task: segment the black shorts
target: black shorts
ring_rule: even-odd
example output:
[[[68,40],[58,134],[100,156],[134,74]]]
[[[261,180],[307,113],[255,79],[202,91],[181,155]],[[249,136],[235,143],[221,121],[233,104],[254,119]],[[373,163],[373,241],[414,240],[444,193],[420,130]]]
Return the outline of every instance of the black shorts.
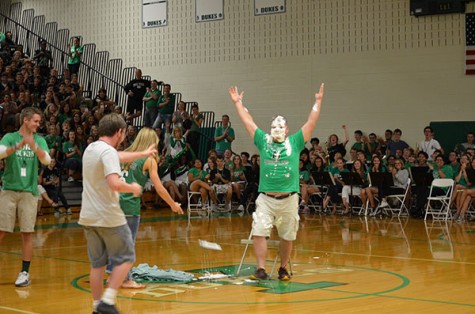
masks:
[[[137,99],[130,97],[128,97],[128,100],[126,112],[132,114],[133,114],[139,111],[142,111],[143,107],[143,103],[142,99]]]

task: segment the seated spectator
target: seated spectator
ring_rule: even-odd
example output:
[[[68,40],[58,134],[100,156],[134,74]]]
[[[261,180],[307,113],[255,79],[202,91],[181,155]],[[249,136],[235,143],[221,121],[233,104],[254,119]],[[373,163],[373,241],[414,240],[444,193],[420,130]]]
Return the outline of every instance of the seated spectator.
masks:
[[[235,155],[233,158],[233,165],[231,169],[231,184],[233,193],[236,197],[236,198],[239,203],[241,196],[243,190],[244,190],[246,183],[246,178],[245,174],[246,170],[242,163],[241,157],[239,155]]]
[[[59,113],[59,117],[58,119],[60,124],[67,120],[71,121],[73,118],[73,114],[69,103],[66,103],[60,107]]]
[[[299,162],[299,181],[301,196],[302,196],[302,200],[299,206],[299,213],[308,213],[309,209],[305,200],[304,195],[304,190],[307,191],[307,187],[311,184],[313,180],[311,178],[310,173],[307,168],[305,164],[304,160],[300,159]],[[308,196],[307,194],[307,198],[308,200]]]
[[[462,198],[463,190],[468,189],[470,181],[467,174],[467,169],[470,169],[470,158],[465,154],[460,157],[460,167],[458,172],[454,172],[455,177],[454,179],[456,184],[454,190],[451,203],[456,205],[456,209],[461,209],[463,204],[462,203],[463,199]],[[460,213],[458,210],[454,217],[455,220],[459,217]]]
[[[115,106],[115,102],[111,100],[110,99],[107,95],[107,92],[105,88],[100,88],[98,94],[94,99],[93,104],[92,111],[94,115],[96,120],[98,121],[105,115],[113,112]]]
[[[457,212],[454,217],[455,218],[457,223],[464,223],[465,221],[465,215],[471,203],[475,197],[475,182],[470,182],[468,179],[467,184],[467,188],[463,190],[459,203],[457,207]],[[471,159],[471,169],[475,169],[475,159]]]
[[[338,135],[334,134],[330,135],[327,144],[327,153],[329,156],[329,162],[332,163],[336,160],[335,155],[337,152],[341,154],[342,158],[346,155],[346,149],[345,147],[349,140],[348,131],[345,124],[341,127],[344,129],[345,135],[345,140],[343,143],[339,143]]]
[[[48,128],[48,134],[45,138],[47,144],[49,149],[49,153],[52,158],[56,158],[58,153],[61,148],[61,137],[57,135],[57,129],[54,125],[50,125]]]
[[[59,118],[59,114],[58,107],[55,103],[49,103],[46,108],[44,112],[44,114],[46,121],[49,121],[51,116],[56,116],[54,117]]]
[[[202,169],[202,162],[199,158],[194,161],[194,167],[188,171],[188,180],[189,190],[193,192],[200,192],[201,196],[201,201],[203,208],[206,212],[208,209],[208,198],[211,197],[212,201],[212,210],[216,210],[217,206],[217,198],[215,193],[208,182],[210,179],[210,174]]]
[[[432,190],[433,195],[429,195],[430,187],[426,186],[415,186],[416,198],[416,212],[412,213],[416,217],[422,217],[425,206],[428,196],[435,196],[444,195],[446,190],[435,186]],[[429,171],[433,173],[433,179],[444,178],[452,179],[453,175],[452,168],[448,165],[445,164],[444,158],[442,155],[438,155],[435,159],[435,166],[428,162]]]
[[[343,172],[350,172],[345,166],[344,160],[340,157],[336,162],[337,167],[330,169],[330,172],[334,179],[336,185],[331,185],[328,190],[328,193],[323,202],[323,210],[326,210],[331,199],[333,205],[332,214],[333,216],[336,212],[336,205],[339,199],[338,193],[341,193],[343,185],[345,184],[342,179],[341,174]]]
[[[448,163],[452,168],[454,176],[458,174],[460,169],[460,164],[458,161],[458,157],[456,152],[455,151],[451,151],[448,155]]]
[[[44,214],[42,209],[43,205],[43,200],[45,200],[50,206],[54,208],[55,214],[58,212],[59,213],[57,209],[59,206],[59,204],[53,201],[48,195],[46,191],[42,185],[38,183],[37,189],[38,187],[38,195],[37,212],[37,216],[43,216]],[[40,178],[38,178],[38,181],[40,181]]]
[[[362,201],[363,206],[366,206],[366,202],[369,201],[369,206],[373,209],[373,213],[376,208],[375,202],[374,195],[379,195],[379,199],[382,200],[383,190],[383,185],[375,185],[373,184],[361,190],[360,196]],[[374,172],[378,173],[387,171],[387,168],[383,164],[380,157],[378,155],[374,155],[372,161],[371,165],[368,170],[368,175],[370,175],[369,173]]]
[[[364,165],[361,161],[357,159],[354,163],[351,171],[358,174],[361,178],[363,185],[351,185],[345,184],[342,188],[342,199],[344,207],[345,208],[343,214],[344,215],[350,214],[350,196],[352,195],[356,196],[361,194],[362,190],[368,186],[367,174]]]
[[[177,111],[174,112],[172,118],[172,122],[174,126],[178,126],[182,128],[183,130],[184,135],[186,138],[186,134],[190,128],[192,123],[191,122],[189,113],[185,110],[186,106],[185,102],[181,101],[178,104],[178,106]]]
[[[216,195],[222,194],[226,194],[225,203],[225,210],[231,211],[232,188],[231,183],[231,173],[229,169],[225,167],[224,158],[222,155],[218,155],[216,162],[216,169],[211,170],[210,175],[210,179],[212,186],[215,191]]]
[[[16,128],[17,116],[19,113],[17,105],[14,101],[12,101],[11,95],[7,94],[3,98],[3,103],[0,104],[1,111],[1,130],[3,130],[3,133],[13,132]]]
[[[417,149],[424,152],[429,156],[428,160],[432,160],[432,156],[435,150],[440,150],[444,155],[444,151],[441,146],[439,142],[433,138],[433,130],[430,126],[426,126],[424,129],[424,140],[418,143],[418,147]]]
[[[417,154],[417,165],[415,166],[422,167],[428,167],[428,154],[422,151]]]
[[[390,168],[391,173],[393,178],[394,186],[384,187],[383,195],[381,202],[380,207],[384,208],[389,206],[386,200],[386,196],[400,194],[404,194],[408,185],[409,175],[408,170],[404,168],[404,161],[401,159],[397,159],[394,164],[394,167]]]
[[[47,193],[56,204],[58,203],[58,198],[60,199],[64,208],[65,208],[68,215],[71,215],[72,213],[71,209],[62,191],[59,187],[60,175],[60,170],[57,166],[56,159],[52,157],[50,164],[42,170],[40,174],[41,180],[41,185],[43,186]]]
[[[231,169],[233,165],[232,156],[233,154],[231,150],[230,149],[226,149],[224,153],[224,162],[225,168],[229,169],[229,170]]]
[[[73,113],[73,117],[71,121],[70,120],[70,125],[72,130],[76,130],[78,127],[82,127],[82,123],[81,114],[77,111]]]
[[[392,139],[388,144],[388,154],[391,155],[395,155],[396,157],[397,151],[398,150],[403,151],[404,149],[409,148],[409,146],[405,141],[401,140],[402,131],[399,129],[395,129],[393,133]]]
[[[76,140],[76,133],[72,129],[69,133],[69,140],[63,143],[63,149],[62,149],[64,156],[65,154],[64,168],[68,170],[68,182],[74,181],[74,176],[76,171],[80,173],[82,169],[82,162],[81,160],[83,151],[81,145]]]
[[[181,128],[176,126],[173,130],[173,134],[170,138],[167,149],[167,153],[171,158],[171,163],[174,164],[178,161],[181,156],[186,156],[187,146],[186,140],[183,136]]]
[[[475,149],[475,133],[473,132],[467,132],[466,137],[466,142],[464,143],[457,144],[454,149],[455,152],[459,155],[466,153],[467,149]]]

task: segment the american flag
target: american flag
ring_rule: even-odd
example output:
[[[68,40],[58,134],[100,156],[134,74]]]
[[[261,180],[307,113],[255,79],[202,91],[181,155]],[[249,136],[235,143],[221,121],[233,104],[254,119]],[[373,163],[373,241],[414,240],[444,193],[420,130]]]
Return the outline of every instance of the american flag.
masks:
[[[465,75],[475,75],[475,13],[467,13],[466,16],[466,62]]]

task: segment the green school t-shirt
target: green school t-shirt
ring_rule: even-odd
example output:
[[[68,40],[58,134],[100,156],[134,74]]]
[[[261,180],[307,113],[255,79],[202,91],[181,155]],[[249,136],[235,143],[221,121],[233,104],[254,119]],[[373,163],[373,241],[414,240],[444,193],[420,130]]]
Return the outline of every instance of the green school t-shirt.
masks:
[[[128,170],[122,170],[122,179],[129,184],[136,183],[143,187],[144,187],[149,177],[149,172],[144,173],[143,170],[147,157],[143,157],[145,158],[138,159],[132,162]],[[120,193],[120,206],[126,216],[140,216],[140,209],[141,197],[136,197],[131,193]]]
[[[256,129],[254,137],[254,142],[260,153],[261,164],[260,167],[260,173],[259,192],[299,192],[299,165],[300,153],[305,144],[302,131],[300,130],[288,137],[284,142],[280,143],[274,142],[271,136],[267,134],[261,129]]]
[[[34,195],[38,195],[38,191],[37,187],[38,183],[38,173],[39,161],[37,156],[29,146],[25,145],[5,159],[5,170],[3,178],[3,189],[5,190],[30,192]],[[18,132],[14,132],[12,133],[8,133],[1,139],[0,144],[9,147],[13,146],[23,140],[23,136]],[[37,145],[46,152],[48,152],[48,147],[44,138],[34,133],[34,140]]]

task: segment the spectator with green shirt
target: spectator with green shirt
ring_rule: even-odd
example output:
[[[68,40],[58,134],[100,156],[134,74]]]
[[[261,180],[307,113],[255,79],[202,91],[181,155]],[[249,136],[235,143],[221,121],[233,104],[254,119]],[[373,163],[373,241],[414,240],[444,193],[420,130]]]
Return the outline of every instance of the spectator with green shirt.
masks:
[[[216,147],[215,148],[218,154],[219,155],[223,155],[226,149],[231,149],[231,145],[235,138],[234,131],[229,122],[229,117],[226,113],[222,117],[222,124],[215,129],[214,139],[216,143]]]
[[[163,88],[163,94],[159,97],[158,102],[158,106],[159,112],[153,124],[154,129],[158,128],[162,128],[162,124],[171,124],[172,120],[172,116],[174,112],[175,102],[175,95],[171,94],[171,84],[165,84]]]
[[[76,141],[76,135],[75,131],[71,130],[68,132],[69,140],[63,143],[63,152],[65,157],[64,166],[68,171],[68,181],[74,181],[74,175],[76,171],[81,171],[82,167],[82,163],[81,159],[82,155],[82,149],[81,144]]]
[[[148,127],[152,127],[153,124],[158,115],[159,111],[159,104],[158,102],[161,97],[161,92],[158,87],[158,81],[154,79],[151,83],[151,87],[145,89],[147,90],[143,98],[145,105],[144,122],[144,126]]]
[[[46,142],[42,137],[36,134],[41,118],[41,111],[34,107],[28,107],[21,112],[20,119],[22,123],[18,131],[6,134],[0,141],[0,159],[5,159],[5,169],[3,177],[3,189],[0,194],[0,242],[7,232],[12,233],[14,230],[16,217],[18,216],[20,231],[22,239],[22,269],[15,283],[20,288],[31,284],[29,269],[33,251],[33,234],[36,220],[38,192],[38,172],[39,162],[44,165],[48,165],[51,160]]]
[[[78,37],[74,37],[72,46],[68,42],[68,50],[69,56],[68,65],[69,71],[71,75],[78,73],[83,52],[83,46],[80,45],[80,40]]]

